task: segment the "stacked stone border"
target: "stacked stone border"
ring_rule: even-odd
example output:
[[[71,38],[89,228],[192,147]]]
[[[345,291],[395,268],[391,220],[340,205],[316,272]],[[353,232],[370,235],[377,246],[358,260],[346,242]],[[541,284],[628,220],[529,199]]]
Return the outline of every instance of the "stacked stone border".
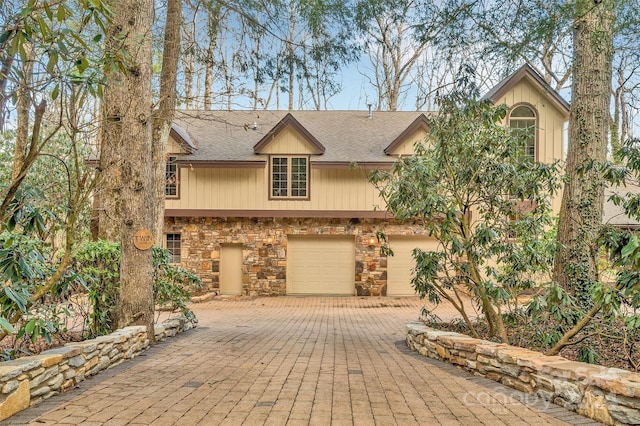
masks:
[[[433,329],[421,323],[409,323],[407,327],[406,343],[409,348],[424,356],[444,361],[465,369],[475,375],[488,378],[523,392],[537,395],[545,400],[549,401],[585,416],[609,425],[619,425],[640,424],[640,374],[616,368],[610,368],[574,361],[558,356],[546,356],[539,352],[474,338],[458,333]]]
[[[150,346],[145,326],[130,326],[118,330],[108,335],[85,341],[69,343],[63,346],[48,350],[36,355],[0,363],[0,421],[55,395],[72,389],[79,383],[100,372],[135,357]],[[188,321],[183,317],[175,317],[155,325],[155,337],[158,342],[195,327],[198,320]]]

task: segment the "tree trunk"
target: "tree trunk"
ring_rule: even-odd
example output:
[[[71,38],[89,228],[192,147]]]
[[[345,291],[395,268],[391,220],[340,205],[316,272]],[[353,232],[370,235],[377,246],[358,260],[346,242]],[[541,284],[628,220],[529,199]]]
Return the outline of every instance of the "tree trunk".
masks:
[[[204,70],[202,66],[198,66],[195,72],[195,77],[196,77],[194,94],[193,103],[192,107],[199,110],[202,109],[202,101],[201,103],[203,88],[203,72]],[[198,61],[199,63],[199,58]]]
[[[135,248],[134,237],[138,231],[147,230],[152,231],[154,227],[152,209],[153,192],[151,158],[153,123],[151,111],[152,100],[151,83],[152,62],[151,45],[153,18],[153,0],[111,0],[110,5],[113,11],[113,20],[108,28],[105,49],[114,56],[124,49],[128,52],[123,71],[106,70],[107,83],[104,93],[104,114],[101,149],[105,152],[116,153],[116,158],[100,160],[110,161],[120,182],[113,192],[119,216],[117,221],[121,251],[119,300],[117,309],[118,327],[133,325],[146,325],[149,339],[153,342],[154,336],[153,323],[154,315],[152,251]]]
[[[621,147],[621,142],[619,133],[620,121],[620,102],[622,94],[623,86],[618,86],[613,93],[614,104],[613,109],[613,113],[610,122],[610,129],[611,151],[612,157],[614,162],[617,163],[619,162],[616,154]]]
[[[627,119],[626,102],[626,92],[625,88],[626,80],[624,73],[624,61],[620,61],[622,62],[615,71],[617,80],[617,85],[613,93],[614,106],[610,129],[611,150],[612,158],[615,163],[619,163],[620,159],[617,153],[624,143],[626,139],[626,124]]]
[[[276,58],[276,63],[273,82],[272,80],[268,91],[268,95],[264,103],[264,110],[269,109],[269,106],[275,93],[276,101],[276,110],[279,109],[280,102],[279,101],[279,81],[282,71],[284,64],[279,58]]]
[[[289,7],[289,38],[287,42],[288,62],[288,100],[288,110],[291,111],[294,107],[294,96],[295,70],[294,56],[295,54],[294,44],[295,38],[295,13],[296,13],[294,0],[290,0]]]
[[[210,41],[206,56],[205,65],[204,93],[203,96],[203,108],[207,111],[211,110],[212,104],[212,95],[213,73],[213,54],[214,42]]]
[[[30,124],[30,111],[33,103],[31,93],[32,89],[32,80],[34,52],[31,43],[25,42],[24,47],[28,59],[22,64],[22,75],[17,92],[17,103],[16,107],[17,113],[17,123],[12,170],[12,183],[17,180],[23,168],[27,154],[28,141]]]
[[[253,58],[251,64],[252,62],[253,83],[252,104],[252,108],[254,111],[258,109],[258,107],[260,100],[259,93],[262,80],[260,77],[262,71],[260,69],[260,62],[261,42],[262,38],[260,33],[255,38],[250,35],[251,39],[255,45],[255,54],[252,54]],[[265,103],[265,107],[269,104]]]
[[[216,50],[220,23],[222,18],[221,13],[222,2],[216,2],[208,7],[208,29],[209,43],[205,55],[205,72],[204,95],[204,110],[211,110],[212,106],[212,94],[213,76],[215,52]]]
[[[612,0],[606,0],[594,7],[592,0],[578,0],[576,7],[576,16],[574,37],[572,101],[569,128],[569,140],[566,171],[568,179],[565,183],[558,227],[558,241],[562,246],[555,255],[554,278],[565,289],[578,297],[584,306],[591,306],[589,290],[597,275],[589,245],[593,243],[593,232],[602,223],[604,182],[596,168],[582,169],[594,162],[605,162],[608,140],[612,71],[614,13]]]
[[[31,136],[28,147],[26,149],[26,155],[20,160],[21,166],[19,170],[13,169],[18,172],[11,180],[9,185],[2,194],[3,198],[0,204],[0,220],[5,220],[9,211],[12,201],[23,182],[45,143],[50,138],[44,138],[44,141],[40,142],[42,123],[47,104],[44,99],[34,108],[34,117]],[[50,135],[54,135],[62,124],[59,124],[57,128],[52,130]]]
[[[153,205],[154,241],[156,245],[162,245],[164,222],[166,171],[166,162],[167,146],[171,125],[175,114],[176,98],[177,72],[180,48],[180,35],[182,15],[182,6],[180,0],[168,0],[162,64],[160,80],[160,97],[159,106],[154,116],[154,123],[152,149],[153,184],[154,194]]]
[[[195,68],[195,55],[194,51],[196,47],[195,37],[197,17],[197,10],[195,10],[193,18],[193,22],[190,30],[186,32],[186,36],[185,51],[182,57],[184,69],[184,80],[185,100],[186,108],[189,109],[193,107],[193,80]]]
[[[0,132],[4,131],[6,116],[6,103],[9,98],[6,92],[6,88],[8,80],[8,76],[13,65],[14,55],[8,55],[2,59],[2,66],[0,69]]]

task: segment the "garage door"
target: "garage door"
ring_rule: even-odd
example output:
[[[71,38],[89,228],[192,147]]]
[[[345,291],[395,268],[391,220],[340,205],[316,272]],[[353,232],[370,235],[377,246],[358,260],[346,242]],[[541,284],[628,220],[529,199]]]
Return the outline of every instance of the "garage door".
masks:
[[[353,295],[355,291],[355,241],[352,237],[314,236],[289,236],[287,244],[287,294],[296,295],[306,294],[333,295]]]
[[[415,260],[413,259],[412,252],[415,248],[419,248],[432,251],[437,249],[437,243],[434,239],[423,237],[418,238],[414,237],[409,237],[389,236],[389,246],[394,251],[394,256],[389,256],[387,262],[387,296],[412,296],[417,294],[411,284],[411,280],[415,266]]]

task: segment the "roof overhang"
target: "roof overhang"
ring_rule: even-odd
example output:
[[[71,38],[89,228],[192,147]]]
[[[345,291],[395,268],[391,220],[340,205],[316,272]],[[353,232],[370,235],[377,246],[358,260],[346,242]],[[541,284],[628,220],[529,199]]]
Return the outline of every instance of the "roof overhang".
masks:
[[[186,153],[190,154],[197,150],[197,141],[191,136],[187,130],[176,124],[172,123],[170,131],[170,136],[175,142],[179,144],[181,148],[185,150]]]
[[[555,108],[563,114],[565,120],[569,120],[570,104],[555,90],[529,65],[525,64],[516,72],[499,83],[486,94],[482,99],[489,99],[495,102],[497,101],[524,79],[530,83],[538,90],[544,94],[548,100],[552,103]]]

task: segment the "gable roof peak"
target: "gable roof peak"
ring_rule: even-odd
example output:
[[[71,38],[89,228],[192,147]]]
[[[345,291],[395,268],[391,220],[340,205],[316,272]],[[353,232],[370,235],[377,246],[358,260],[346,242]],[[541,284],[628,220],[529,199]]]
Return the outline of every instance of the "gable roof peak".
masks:
[[[564,115],[565,119],[569,119],[570,104],[554,89],[543,78],[533,67],[526,63],[515,72],[501,81],[482,97],[485,99],[489,99],[495,102],[501,98],[507,92],[516,86],[520,82],[525,79],[530,83],[538,90]]]
[[[420,113],[418,117],[403,131],[383,150],[386,155],[392,155],[395,150],[403,143],[404,143],[406,138],[408,137],[420,128],[424,128],[429,129],[430,127],[429,119],[427,117],[424,113]]]
[[[259,140],[253,147],[254,153],[261,154],[264,149],[281,131],[290,126],[300,133],[310,145],[317,150],[319,154],[323,154],[325,152],[325,148],[316,137],[309,132],[292,114],[291,112],[288,112],[273,128],[266,133],[264,137]]]
[[[198,149],[198,142],[187,130],[175,123],[171,123],[170,135],[186,153],[190,154]]]

